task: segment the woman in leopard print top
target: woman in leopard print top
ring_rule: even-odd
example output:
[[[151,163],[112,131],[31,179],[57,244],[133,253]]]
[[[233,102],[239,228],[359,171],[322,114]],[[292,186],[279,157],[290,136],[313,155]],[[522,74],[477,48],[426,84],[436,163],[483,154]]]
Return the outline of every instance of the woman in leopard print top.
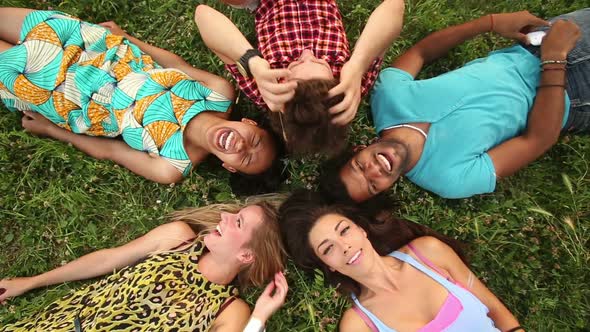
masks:
[[[180,211],[172,215],[175,221],[160,226],[143,236],[120,247],[96,251],[48,272],[36,276],[0,280],[0,303],[35,288],[69,281],[87,279],[106,274],[111,274],[54,302],[38,314],[16,323],[0,327],[0,331],[213,331],[242,331],[250,316],[248,305],[238,297],[238,284],[259,286],[269,279],[273,279],[258,300],[252,316],[264,322],[283,304],[287,290],[286,280],[282,274],[284,254],[280,239],[275,211],[268,203],[246,206],[236,213],[220,212],[220,206]],[[215,215],[215,221],[206,221]]]

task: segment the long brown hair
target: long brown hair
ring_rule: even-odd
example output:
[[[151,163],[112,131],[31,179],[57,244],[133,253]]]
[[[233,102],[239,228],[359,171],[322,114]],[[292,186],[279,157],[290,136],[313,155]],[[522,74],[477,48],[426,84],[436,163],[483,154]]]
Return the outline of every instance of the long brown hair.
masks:
[[[283,270],[286,254],[282,244],[278,222],[278,217],[277,210],[273,203],[257,199],[249,204],[259,206],[263,211],[263,223],[255,230],[255,234],[246,246],[254,252],[254,258],[253,262],[242,268],[237,277],[239,285],[243,287],[250,286],[260,287],[273,278],[275,273]],[[201,241],[204,236],[215,230],[220,220],[220,212],[237,213],[243,206],[239,204],[214,204],[203,207],[195,208],[189,208],[173,212],[169,215],[170,220],[185,222],[191,226],[197,235],[196,241]]]
[[[307,190],[300,190],[289,197],[279,210],[279,221],[284,242],[288,252],[297,265],[309,270],[317,268],[322,271],[327,282],[336,287],[339,292],[346,293],[352,292],[360,294],[360,286],[356,281],[338,272],[334,272],[317,257],[309,242],[309,234],[314,225],[322,216],[333,213],[341,215],[351,220],[365,231],[371,244],[379,255],[384,256],[406,245],[415,239],[424,236],[433,236],[447,244],[455,250],[462,260],[466,262],[460,243],[455,240],[440,234],[425,226],[403,219],[397,218],[384,210],[372,211],[361,210],[355,206],[328,204],[320,194]]]

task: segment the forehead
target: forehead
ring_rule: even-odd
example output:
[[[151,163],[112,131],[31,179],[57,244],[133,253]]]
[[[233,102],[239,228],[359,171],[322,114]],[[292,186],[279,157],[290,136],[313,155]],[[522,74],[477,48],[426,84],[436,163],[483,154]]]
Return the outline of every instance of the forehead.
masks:
[[[298,79],[302,80],[317,79],[333,79],[334,77],[331,69],[324,64],[319,63],[310,61],[303,62],[293,65],[290,69],[292,73],[289,79]]]
[[[245,223],[246,227],[257,227],[263,222],[264,216],[264,210],[260,206],[256,205],[251,205],[240,209],[239,214],[243,219]]]
[[[331,237],[335,230],[336,225],[342,221],[348,221],[348,219],[341,215],[333,213],[327,214],[319,218],[313,226],[310,231],[309,238],[310,244],[314,247],[322,241],[327,238]]]

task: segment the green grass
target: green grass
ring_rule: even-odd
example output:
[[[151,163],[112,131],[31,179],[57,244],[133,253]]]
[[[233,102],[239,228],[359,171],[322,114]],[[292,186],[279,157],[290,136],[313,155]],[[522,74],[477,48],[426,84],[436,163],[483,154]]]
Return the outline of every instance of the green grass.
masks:
[[[399,214],[468,243],[473,270],[499,296],[530,331],[590,331],[590,258],[588,240],[590,233],[590,179],[589,174],[590,138],[569,136],[564,138],[548,154],[515,176],[501,182],[495,193],[469,199],[450,201],[433,196],[406,181],[401,181],[391,192],[391,196],[399,201]],[[175,186],[158,185],[142,179],[110,162],[96,161],[61,143],[32,137],[21,130],[20,117],[1,108],[0,117],[0,276],[25,276],[43,272],[96,249],[119,245],[144,233],[165,221],[164,215],[174,209],[233,199],[228,183],[228,174],[213,162],[202,165],[183,183]],[[182,0],[117,1],[113,0],[2,0],[3,5],[45,9],[52,7],[94,22],[114,20],[135,36],[175,52],[196,66],[226,76],[222,63],[206,50],[192,20],[193,11],[198,2]],[[526,9],[541,16],[548,17],[583,7],[584,1],[562,0],[492,1],[470,0],[422,0],[407,2],[405,24],[403,34],[387,53],[385,64],[429,32],[488,13]],[[269,331],[333,331],[348,301],[324,286],[321,275],[305,276],[291,264],[288,275],[291,287],[287,305],[269,322]],[[11,301],[0,309],[0,326],[34,313],[81,283],[70,283],[34,291]],[[485,35],[462,45],[445,58],[426,68],[421,77],[436,75],[510,43],[496,36]],[[377,0],[339,1],[351,43],[357,39]],[[310,159],[287,161],[286,168],[291,175],[284,190],[310,185],[318,175],[315,162]],[[365,103],[353,125],[353,143],[366,143],[375,136],[366,115],[368,109]],[[233,10],[209,1],[231,18],[253,40],[253,17],[246,12]],[[250,292],[245,296],[252,304],[257,294]],[[242,100],[243,107],[253,109]]]

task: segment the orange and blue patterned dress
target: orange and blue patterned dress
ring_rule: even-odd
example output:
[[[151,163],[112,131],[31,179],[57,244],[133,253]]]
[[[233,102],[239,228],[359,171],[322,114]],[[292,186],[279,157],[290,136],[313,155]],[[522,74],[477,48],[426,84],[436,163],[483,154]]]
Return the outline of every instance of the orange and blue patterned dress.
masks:
[[[202,111],[226,112],[232,103],[226,97],[206,87],[179,70],[170,68],[162,68],[136,46],[123,37],[111,34],[108,29],[89,23],[56,11],[34,11],[25,18],[21,32],[20,43],[0,54],[0,98],[9,110],[29,110],[38,112],[57,125],[75,133],[97,136],[113,137],[121,135],[125,142],[132,148],[161,156],[177,168],[185,177],[193,166],[183,146],[183,131],[188,122]]]

